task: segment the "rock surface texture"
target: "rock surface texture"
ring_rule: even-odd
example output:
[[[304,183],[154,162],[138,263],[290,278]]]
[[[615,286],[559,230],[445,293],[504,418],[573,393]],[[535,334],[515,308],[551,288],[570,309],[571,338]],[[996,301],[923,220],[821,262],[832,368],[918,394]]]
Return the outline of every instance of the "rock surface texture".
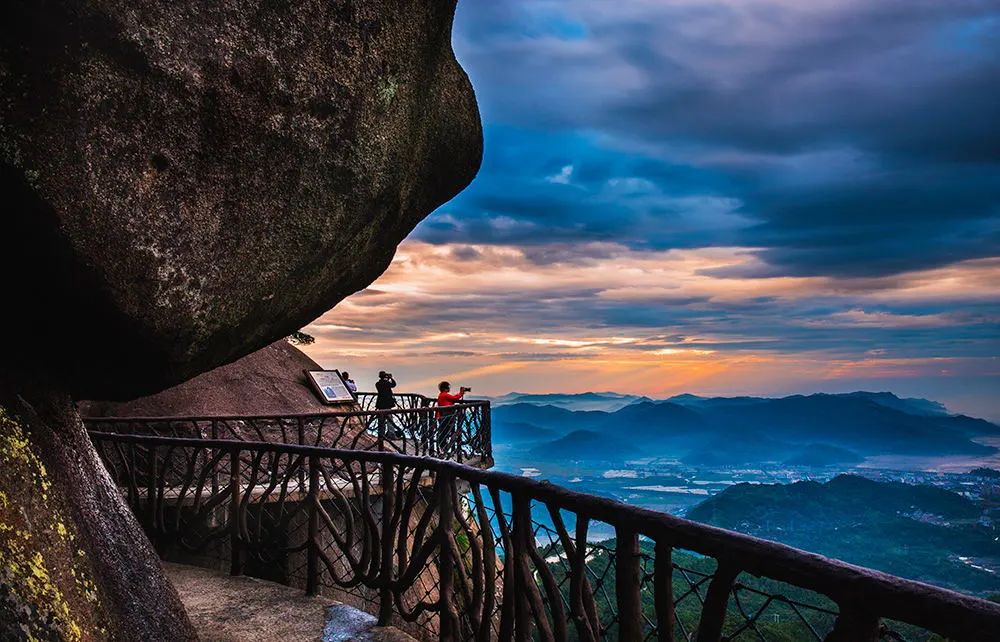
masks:
[[[199,375],[185,382],[154,394],[127,401],[86,401],[78,404],[82,417],[157,417],[178,416],[185,417],[313,414],[357,410],[357,404],[327,405],[321,402],[306,379],[305,370],[323,369],[306,354],[282,339],[238,360]]]
[[[481,129],[471,84],[454,58],[450,42],[454,0],[345,0],[178,2],[151,0],[7,0],[0,9],[0,148],[5,209],[0,256],[6,298],[30,303],[5,319],[9,336],[58,336],[59,341],[34,342],[3,354],[9,370],[28,370],[83,398],[131,397],[161,389],[251,352],[295,330],[376,278],[387,266],[398,244],[426,214],[461,190],[475,175],[482,155]]]
[[[4,204],[0,225],[0,279],[5,297],[0,326],[7,340],[0,362],[0,639],[121,640],[188,640],[196,635],[144,536],[95,456],[70,399],[127,399],[157,391],[245,355],[290,333],[375,279],[388,265],[396,246],[425,215],[461,190],[479,169],[482,130],[470,84],[449,46],[454,0],[238,0],[211,2],[143,0],[6,0],[0,4],[0,188]]]
[[[306,379],[304,371],[322,369],[316,362],[285,340],[281,339],[255,352],[160,392],[128,401],[83,401],[78,404],[80,414],[86,418],[119,417],[214,417],[323,414],[361,410],[358,404],[327,405],[321,402]],[[376,439],[369,434],[367,421],[360,417],[331,419],[320,425],[316,422],[306,422],[305,433],[306,443],[338,448],[372,449],[376,447]],[[209,421],[179,423],[174,425],[177,436],[185,436],[187,429],[207,439],[212,435]],[[295,436],[278,431],[246,434],[247,439],[281,441]],[[240,430],[238,422],[223,422],[219,434],[225,438],[229,430]],[[139,433],[142,428],[137,424],[130,428]]]

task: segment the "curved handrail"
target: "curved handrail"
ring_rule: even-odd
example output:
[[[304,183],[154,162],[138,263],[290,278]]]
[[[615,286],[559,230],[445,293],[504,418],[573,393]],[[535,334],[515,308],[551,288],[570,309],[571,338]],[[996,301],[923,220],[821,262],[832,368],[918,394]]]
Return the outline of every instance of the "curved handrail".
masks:
[[[419,393],[400,392],[393,395],[398,408],[408,409],[432,406],[437,404],[436,398],[429,397]],[[359,406],[363,409],[372,409],[378,397],[378,392],[360,391],[356,393]]]
[[[429,414],[442,410],[437,405],[415,408],[398,408],[379,410],[374,409],[368,410],[335,411],[325,412],[246,415],[188,415],[166,416],[98,416],[84,417],[84,423],[106,422],[110,423],[137,422],[169,422],[198,421],[205,422],[214,420],[219,421],[273,420],[290,419],[320,419],[334,417],[354,417],[372,415],[380,415],[387,416],[397,414],[408,414],[412,413]],[[459,410],[467,408],[490,408],[490,401],[476,400],[448,406],[449,410]]]
[[[826,595],[837,603],[841,611],[829,640],[868,640],[880,617],[906,622],[957,640],[989,641],[1000,628],[1000,604],[835,560],[792,547],[556,486],[549,483],[495,471],[486,471],[443,460],[386,452],[362,451],[257,442],[187,439],[91,432],[96,444],[111,443],[169,449],[197,448],[230,452],[232,462],[240,462],[242,453],[253,453],[256,461],[263,455],[296,457],[311,462],[321,461],[346,469],[381,470],[384,479],[401,481],[402,471],[430,471],[443,486],[442,517],[451,521],[451,506],[443,499],[455,494],[454,480],[487,487],[495,498],[501,490],[513,498],[514,509],[511,528],[501,534],[515,546],[508,553],[524,556],[531,526],[525,527],[522,507],[535,502],[556,510],[573,512],[581,520],[600,520],[616,528],[619,555],[639,556],[638,544],[628,545],[630,539],[641,535],[655,542],[658,557],[665,546],[668,563],[670,547],[686,549],[716,559],[719,565],[705,599],[698,639],[719,639],[726,613],[726,603],[736,577],[741,571],[770,578]],[[637,587],[627,580],[640,578],[637,560],[631,572],[628,562],[616,585],[622,639],[629,639],[625,631],[639,632],[640,623],[631,621],[627,614],[641,614]],[[508,577],[504,574],[504,590],[525,590],[524,579],[517,570],[517,584],[507,587]],[[448,541],[455,535],[444,530],[437,535]],[[564,529],[560,534],[569,542],[571,537]],[[663,617],[672,617],[672,606]],[[447,604],[441,616],[447,618]],[[578,582],[573,591],[581,590]]]
[[[436,406],[379,410],[357,410],[291,414],[154,416],[138,417],[88,417],[83,420],[88,430],[122,433],[133,433],[173,437],[230,438],[245,441],[260,441],[369,450],[385,450],[464,461],[475,461],[479,466],[492,467],[491,413],[489,401],[471,401],[450,406],[446,412]]]

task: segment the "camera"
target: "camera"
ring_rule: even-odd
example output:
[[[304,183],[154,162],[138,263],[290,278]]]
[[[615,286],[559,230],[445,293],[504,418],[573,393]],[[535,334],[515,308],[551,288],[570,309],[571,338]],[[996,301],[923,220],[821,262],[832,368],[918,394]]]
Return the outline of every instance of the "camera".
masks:
[[[473,388],[469,387],[461,387],[461,391],[464,392],[471,392]]]

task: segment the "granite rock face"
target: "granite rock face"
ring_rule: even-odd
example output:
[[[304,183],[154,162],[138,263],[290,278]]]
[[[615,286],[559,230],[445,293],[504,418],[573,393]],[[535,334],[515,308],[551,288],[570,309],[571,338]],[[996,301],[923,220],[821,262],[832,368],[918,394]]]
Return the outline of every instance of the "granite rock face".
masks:
[[[6,212],[0,224],[0,280],[17,313],[4,318],[7,336],[45,339],[20,342],[2,356],[1,370],[86,398],[126,398],[152,392],[249,353],[298,328],[375,279],[388,264],[398,243],[422,218],[469,183],[478,169],[482,150],[481,126],[471,85],[454,58],[450,42],[454,0],[344,0],[176,2],[153,0],[8,0],[0,9],[0,180]]]
[[[126,401],[83,401],[78,404],[80,413],[84,418],[109,417],[158,417],[175,416],[202,417],[211,416],[319,414],[327,412],[360,409],[355,405],[332,407],[321,402],[306,378],[304,370],[322,370],[321,366],[286,340],[282,339],[235,361],[201,374],[180,384],[151,395]]]

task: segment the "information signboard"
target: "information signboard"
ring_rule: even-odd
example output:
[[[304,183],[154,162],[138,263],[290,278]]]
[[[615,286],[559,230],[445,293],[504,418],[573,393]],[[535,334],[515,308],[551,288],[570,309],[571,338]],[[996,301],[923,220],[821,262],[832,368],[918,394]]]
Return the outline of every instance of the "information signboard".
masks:
[[[339,370],[330,370],[314,371],[308,370],[304,371],[320,400],[327,404],[350,403],[356,402],[355,396],[348,388]]]

